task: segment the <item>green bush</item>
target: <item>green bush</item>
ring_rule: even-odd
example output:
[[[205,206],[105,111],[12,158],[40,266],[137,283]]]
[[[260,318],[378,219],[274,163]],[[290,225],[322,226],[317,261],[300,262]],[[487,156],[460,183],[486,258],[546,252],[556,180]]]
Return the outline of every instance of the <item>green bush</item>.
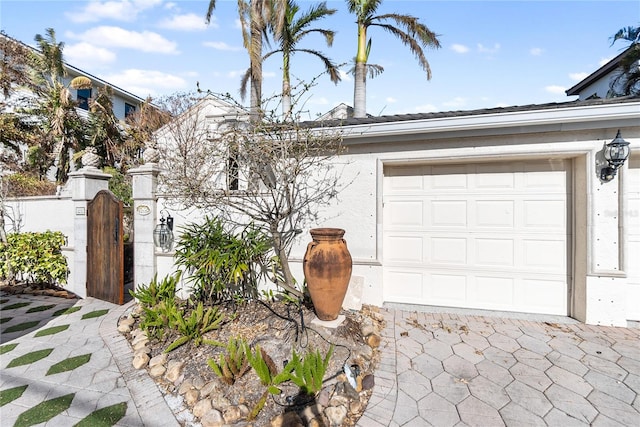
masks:
[[[124,206],[133,206],[132,191],[132,185],[131,178],[123,174],[115,168],[109,166],[103,168],[104,172],[109,174],[113,177],[109,179],[108,184],[109,191],[111,191],[117,198],[123,202]]]
[[[35,176],[21,173],[14,173],[16,174],[5,175],[2,179],[8,197],[44,196],[45,195],[55,195],[57,187],[56,183],[50,181],[42,180]]]
[[[0,244],[0,278],[14,280],[12,279],[22,280],[28,283],[47,284],[66,283],[68,271],[67,260],[61,252],[61,248],[65,243],[65,236],[60,232],[47,231],[43,232],[14,233],[7,236],[7,245]]]
[[[224,314],[219,311],[217,307],[210,307],[205,311],[201,301],[188,317],[184,318],[184,312],[178,309],[173,325],[181,336],[174,341],[165,349],[165,353],[168,353],[190,341],[196,346],[200,346],[201,344],[220,345],[219,342],[205,339],[203,334],[219,328],[224,318]]]
[[[271,250],[270,238],[250,224],[237,234],[227,230],[219,218],[206,218],[204,224],[192,224],[182,228],[182,234],[176,246],[176,263],[186,269],[190,276],[187,280],[193,282],[194,294],[195,298],[215,304],[219,302],[236,298],[249,299],[258,297],[258,280],[268,261],[267,253]]]

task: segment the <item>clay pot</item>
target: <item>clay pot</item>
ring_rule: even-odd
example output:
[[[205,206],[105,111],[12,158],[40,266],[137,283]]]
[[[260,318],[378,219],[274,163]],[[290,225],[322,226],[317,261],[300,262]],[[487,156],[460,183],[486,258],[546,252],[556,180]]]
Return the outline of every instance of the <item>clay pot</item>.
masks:
[[[351,276],[352,268],[352,259],[347,247],[346,242],[343,238],[345,230],[334,228],[318,228],[309,230],[313,240],[308,244],[303,263],[303,269],[309,292],[317,316],[320,320],[327,321],[336,320],[341,309]]]

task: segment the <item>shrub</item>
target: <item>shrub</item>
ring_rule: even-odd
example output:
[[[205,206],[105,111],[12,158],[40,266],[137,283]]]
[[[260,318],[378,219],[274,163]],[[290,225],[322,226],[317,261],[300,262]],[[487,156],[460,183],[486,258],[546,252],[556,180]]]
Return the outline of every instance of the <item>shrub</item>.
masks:
[[[205,311],[201,301],[194,310],[190,313],[189,317],[184,317],[183,311],[177,310],[174,325],[181,336],[169,345],[165,351],[166,354],[190,341],[196,346],[203,344],[220,345],[217,341],[204,339],[204,334],[218,328],[224,319],[224,314],[220,312],[216,307],[210,307]]]
[[[226,346],[226,354],[220,353],[218,361],[212,358],[208,359],[207,363],[218,377],[227,384],[232,385],[250,369],[248,357],[246,353],[247,343],[241,338],[232,338]]]
[[[7,175],[2,178],[6,189],[6,193],[8,197],[45,196],[43,195],[55,195],[57,187],[56,183],[49,181],[39,179],[35,176],[21,173],[16,173],[14,174]]]
[[[34,232],[8,234],[6,245],[0,245],[0,277],[11,280],[16,279],[25,281],[29,283],[45,284],[66,283],[68,271],[67,260],[61,252],[61,248],[65,243],[65,236],[60,232],[47,231],[38,233]]]
[[[185,268],[191,276],[187,279],[193,283],[195,298],[214,303],[238,297],[246,299],[256,298],[258,282],[262,269],[267,262],[267,254],[271,249],[270,238],[250,224],[237,234],[227,230],[221,220],[216,218],[206,218],[204,224],[192,224],[185,227],[176,248],[176,263]]]

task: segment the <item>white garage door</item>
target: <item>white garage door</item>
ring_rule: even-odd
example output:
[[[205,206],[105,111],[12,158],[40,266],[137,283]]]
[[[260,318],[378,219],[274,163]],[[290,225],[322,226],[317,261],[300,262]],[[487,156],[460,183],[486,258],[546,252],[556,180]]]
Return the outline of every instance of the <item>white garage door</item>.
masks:
[[[627,316],[628,320],[640,320],[640,209],[640,156],[635,156],[630,159],[628,173],[624,176],[628,183],[628,191],[626,199],[627,203],[625,221],[625,228],[627,235],[627,246],[628,252],[626,269],[628,280]]]
[[[384,166],[384,211],[383,273],[385,301],[417,304],[566,315],[568,311],[568,248],[571,241],[568,217],[571,184],[568,164],[563,160],[533,162],[451,165]]]

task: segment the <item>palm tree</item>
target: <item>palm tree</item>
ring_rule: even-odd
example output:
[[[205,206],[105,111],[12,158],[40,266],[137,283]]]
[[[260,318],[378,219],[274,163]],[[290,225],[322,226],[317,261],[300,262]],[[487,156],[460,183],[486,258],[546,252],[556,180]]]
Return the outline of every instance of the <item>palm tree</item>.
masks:
[[[283,114],[285,118],[290,117],[292,108],[291,101],[290,61],[293,54],[297,52],[308,53],[315,56],[323,62],[326,72],[330,77],[331,81],[337,84],[341,80],[338,67],[328,58],[323,53],[313,49],[297,49],[297,45],[307,34],[318,33],[324,36],[327,46],[331,48],[335,32],[327,29],[309,28],[315,21],[334,14],[337,9],[328,9],[325,1],[309,8],[306,12],[297,17],[300,7],[294,0],[287,0],[284,25],[278,35],[274,37],[280,48],[270,52],[263,56],[262,61],[278,53],[282,53],[282,102]],[[251,76],[249,68],[241,81],[241,96],[245,96],[247,82]]]
[[[88,126],[88,139],[89,145],[95,147],[99,156],[103,159],[106,166],[115,167],[118,163],[121,167],[124,154],[124,132],[118,120],[113,111],[113,89],[107,85],[98,89],[96,97],[91,101]]]
[[[627,53],[622,57],[619,64],[621,68],[621,72],[612,82],[610,91],[613,96],[628,95],[636,95],[640,94],[640,61],[640,27],[627,27],[619,30],[612,38],[612,45],[618,40],[628,41],[630,45],[627,49]],[[619,86],[622,90],[616,90]]]
[[[250,114],[253,120],[257,120],[261,116],[262,86],[262,42],[268,25],[272,25],[277,36],[284,26],[284,21],[286,0],[238,0],[238,8],[242,29],[244,45],[248,51],[250,59],[251,79]],[[209,23],[216,5],[216,0],[209,0],[206,16],[206,22]]]
[[[68,86],[64,85],[62,79],[66,74],[63,63],[63,42],[57,42],[54,29],[48,28],[45,36],[38,34],[34,37],[41,53],[37,66],[36,74],[37,92],[40,97],[39,104],[34,112],[44,119],[42,123],[42,145],[31,153],[33,159],[39,162],[44,158],[48,157],[51,165],[56,166],[56,179],[59,184],[66,181],[70,165],[69,150],[77,148],[78,143],[83,137],[83,125],[75,109],[69,88],[79,89],[91,87],[91,81],[85,77],[75,77]],[[43,168],[43,164],[38,167]]]
[[[380,27],[397,37],[405,45],[410,49],[427,75],[427,79],[431,79],[431,70],[423,51],[423,47],[439,48],[440,44],[435,33],[430,30],[414,16],[394,13],[389,14],[375,15],[376,11],[383,0],[347,0],[349,12],[355,15],[358,28],[358,44],[356,57],[354,91],[354,118],[366,117],[366,67],[371,47],[371,39],[367,39],[367,31],[369,27]],[[393,21],[397,26],[387,22]]]

